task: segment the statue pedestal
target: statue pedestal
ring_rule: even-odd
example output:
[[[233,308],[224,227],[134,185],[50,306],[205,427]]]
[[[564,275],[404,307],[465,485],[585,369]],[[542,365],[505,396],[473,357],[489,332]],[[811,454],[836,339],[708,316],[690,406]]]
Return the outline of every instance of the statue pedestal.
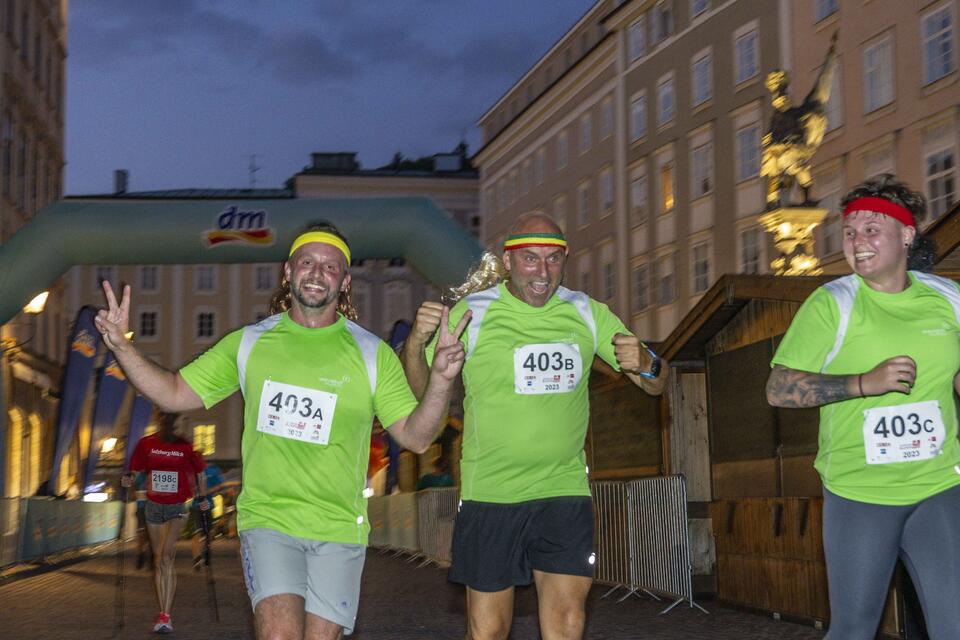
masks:
[[[827,209],[816,207],[794,206],[784,206],[766,213],[759,218],[766,230],[774,236],[774,243],[780,255],[771,262],[771,267],[776,275],[819,275],[821,271],[818,260],[813,252],[813,229],[822,222],[829,212]]]

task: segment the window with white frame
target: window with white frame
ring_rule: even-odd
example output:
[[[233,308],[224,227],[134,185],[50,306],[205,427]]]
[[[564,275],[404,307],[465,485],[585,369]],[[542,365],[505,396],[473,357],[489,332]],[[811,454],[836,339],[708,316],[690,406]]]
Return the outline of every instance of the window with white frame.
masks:
[[[611,261],[606,261],[602,266],[603,287],[602,291],[604,300],[608,301],[613,299],[615,294],[615,264]]]
[[[216,271],[214,265],[198,265],[194,267],[194,289],[198,292],[213,292],[216,288]]]
[[[664,213],[672,210],[674,206],[674,195],[673,166],[672,162],[667,162],[660,167],[659,188],[659,196],[660,212]]]
[[[580,119],[579,132],[579,153],[584,153],[590,149],[592,140],[592,115],[589,111],[582,115]]]
[[[630,199],[632,222],[636,225],[644,224],[647,220],[647,180],[645,174],[641,174],[634,177],[631,182],[630,191]]]
[[[567,214],[566,197],[565,195],[559,195],[554,199],[553,206],[553,218],[561,227],[565,226]]]
[[[924,73],[924,83],[931,83],[951,73],[955,68],[952,19],[951,5],[945,4],[923,16],[921,28],[923,41],[922,45]]]
[[[579,287],[582,292],[589,293],[592,289],[591,257],[589,253],[582,254],[578,261]]]
[[[137,337],[141,339],[156,337],[158,334],[158,312],[154,310],[149,311],[144,311],[139,314],[139,324]]]
[[[869,113],[892,102],[893,94],[892,39],[888,36],[864,49],[863,62],[864,112]]]
[[[589,182],[583,182],[578,187],[577,218],[578,226],[582,227],[588,225],[590,218],[589,195]]]
[[[834,67],[831,79],[830,93],[829,98],[825,106],[825,110],[828,122],[826,130],[831,131],[837,128],[843,124],[843,109],[842,78],[841,74],[842,70],[842,65],[838,62]]]
[[[692,66],[692,83],[693,89],[692,93],[693,105],[695,107],[701,105],[711,99],[712,95],[712,55],[708,52],[704,52],[694,59]]]
[[[216,424],[206,424],[204,425],[195,425],[193,428],[192,448],[204,457],[212,456],[216,450]]]
[[[654,6],[652,11],[653,29],[653,40],[656,45],[673,34],[674,28],[674,22],[673,5],[672,0],[662,0]]]
[[[612,134],[613,126],[613,108],[612,99],[606,97],[601,104],[601,119],[600,138],[604,139],[608,137]]]
[[[628,28],[628,50],[631,61],[636,60],[645,55],[647,46],[646,35],[646,17],[644,15],[634,22]]]
[[[952,149],[945,149],[927,155],[925,159],[925,175],[926,193],[928,200],[927,214],[930,220],[935,220],[948,211],[956,201],[956,178],[954,153]]]
[[[657,118],[658,126],[662,126],[672,121],[675,115],[675,100],[673,75],[671,75],[660,81],[657,88]]]
[[[109,282],[111,286],[116,291],[117,287],[115,267],[111,266],[106,266],[100,265],[95,268],[94,290],[101,290],[103,281]]]
[[[695,18],[709,9],[710,5],[710,0],[691,0],[691,5],[690,3],[691,10],[690,12],[691,18]]]
[[[140,267],[139,271],[140,279],[140,290],[144,293],[156,292],[159,287],[159,267],[155,265],[145,265]]]
[[[612,169],[608,168],[602,170],[599,176],[599,192],[600,216],[606,216],[613,212],[614,199],[613,178],[613,174]]]
[[[692,258],[693,292],[696,294],[704,292],[709,288],[710,274],[710,245],[709,241],[703,241],[696,244],[692,247]]]
[[[675,263],[675,255],[672,253],[660,257],[657,261],[657,273],[658,301],[660,305],[667,305],[672,303],[676,298]]]
[[[746,274],[756,274],[760,273],[761,263],[761,243],[763,239],[763,230],[758,227],[752,227],[741,232],[740,237],[740,246],[741,250],[740,261],[740,272]]]
[[[712,144],[708,142],[693,149],[691,153],[691,176],[692,182],[691,186],[692,198],[698,198],[704,196],[712,191],[713,183]]]
[[[831,255],[842,250],[842,223],[840,211],[841,192],[835,187],[831,191],[820,196],[818,206],[828,211],[827,216],[821,226],[821,256]],[[839,178],[834,178],[834,183],[838,182]]]
[[[269,265],[256,265],[254,269],[254,287],[255,291],[262,292],[271,291],[274,287],[276,283],[275,272],[276,267]]]
[[[384,287],[384,308],[383,327],[384,331],[390,331],[397,320],[410,320],[411,293],[410,284],[405,281],[399,280],[386,283]]]
[[[634,313],[646,310],[650,305],[649,276],[648,266],[645,264],[634,267],[631,275],[632,283],[632,305]]]
[[[736,173],[738,182],[753,178],[759,174],[760,162],[760,143],[759,124],[755,123],[739,129],[736,133],[736,154],[737,158]]]
[[[756,76],[759,72],[758,53],[758,36],[756,28],[752,28],[735,37],[735,50],[734,54],[735,62],[735,78],[737,84],[744,82]]]
[[[630,123],[631,127],[631,140],[635,141],[643,138],[646,134],[647,118],[645,94],[640,94],[634,98],[631,104],[631,118]]]
[[[543,184],[545,172],[545,149],[541,147],[537,152],[535,157],[534,172],[534,178],[535,184],[539,185]]]
[[[216,328],[216,312],[212,310],[196,311],[195,318],[195,338],[199,340],[207,340],[212,339],[215,334]]]
[[[838,11],[838,0],[815,0],[815,21],[818,22]]]
[[[558,168],[562,168],[566,167],[568,160],[568,140],[566,131],[563,131],[558,134],[557,143],[557,162]]]

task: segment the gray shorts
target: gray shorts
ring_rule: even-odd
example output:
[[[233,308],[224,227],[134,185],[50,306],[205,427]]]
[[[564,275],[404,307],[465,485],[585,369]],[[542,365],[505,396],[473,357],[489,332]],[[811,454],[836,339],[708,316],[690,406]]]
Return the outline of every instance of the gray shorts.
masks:
[[[147,524],[160,525],[172,520],[185,517],[186,513],[184,503],[166,504],[162,504],[147,500],[144,509],[145,519]]]
[[[240,531],[242,565],[248,592],[254,611],[259,602],[266,597],[282,594],[295,594],[304,598],[306,611],[342,626],[346,635],[352,634],[358,606],[361,576],[366,554],[365,545],[325,542],[290,536],[265,527]]]

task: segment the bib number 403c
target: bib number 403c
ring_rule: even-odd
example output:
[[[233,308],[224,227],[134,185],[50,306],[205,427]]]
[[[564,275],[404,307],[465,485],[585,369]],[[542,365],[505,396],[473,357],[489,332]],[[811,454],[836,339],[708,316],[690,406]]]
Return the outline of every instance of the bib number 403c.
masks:
[[[863,436],[867,464],[884,464],[898,462],[914,462],[931,459],[939,455],[945,442],[945,429],[938,401],[924,401],[903,405],[872,408],[864,411]]]
[[[919,435],[924,432],[928,433],[932,433],[934,429],[932,418],[921,418],[917,413],[910,413],[905,416],[895,415],[889,418],[889,424],[886,416],[881,417],[874,428],[874,433],[884,438],[897,437],[901,437],[906,434],[915,435]]]

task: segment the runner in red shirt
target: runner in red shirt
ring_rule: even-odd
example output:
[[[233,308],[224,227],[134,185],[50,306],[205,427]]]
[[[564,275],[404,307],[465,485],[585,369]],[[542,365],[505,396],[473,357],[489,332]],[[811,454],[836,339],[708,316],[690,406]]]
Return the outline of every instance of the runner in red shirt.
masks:
[[[185,503],[194,496],[195,488],[199,487],[198,504],[202,510],[210,508],[206,495],[205,464],[201,455],[193,449],[191,443],[176,433],[179,422],[177,414],[161,413],[160,429],[157,433],[146,436],[138,442],[131,459],[130,472],[121,479],[124,487],[132,485],[136,471],[144,471],[147,479],[147,500],[145,510],[147,528],[154,552],[155,585],[160,608],[153,631],[167,634],[173,630],[170,615],[176,587],[175,558],[177,541],[186,521]]]

